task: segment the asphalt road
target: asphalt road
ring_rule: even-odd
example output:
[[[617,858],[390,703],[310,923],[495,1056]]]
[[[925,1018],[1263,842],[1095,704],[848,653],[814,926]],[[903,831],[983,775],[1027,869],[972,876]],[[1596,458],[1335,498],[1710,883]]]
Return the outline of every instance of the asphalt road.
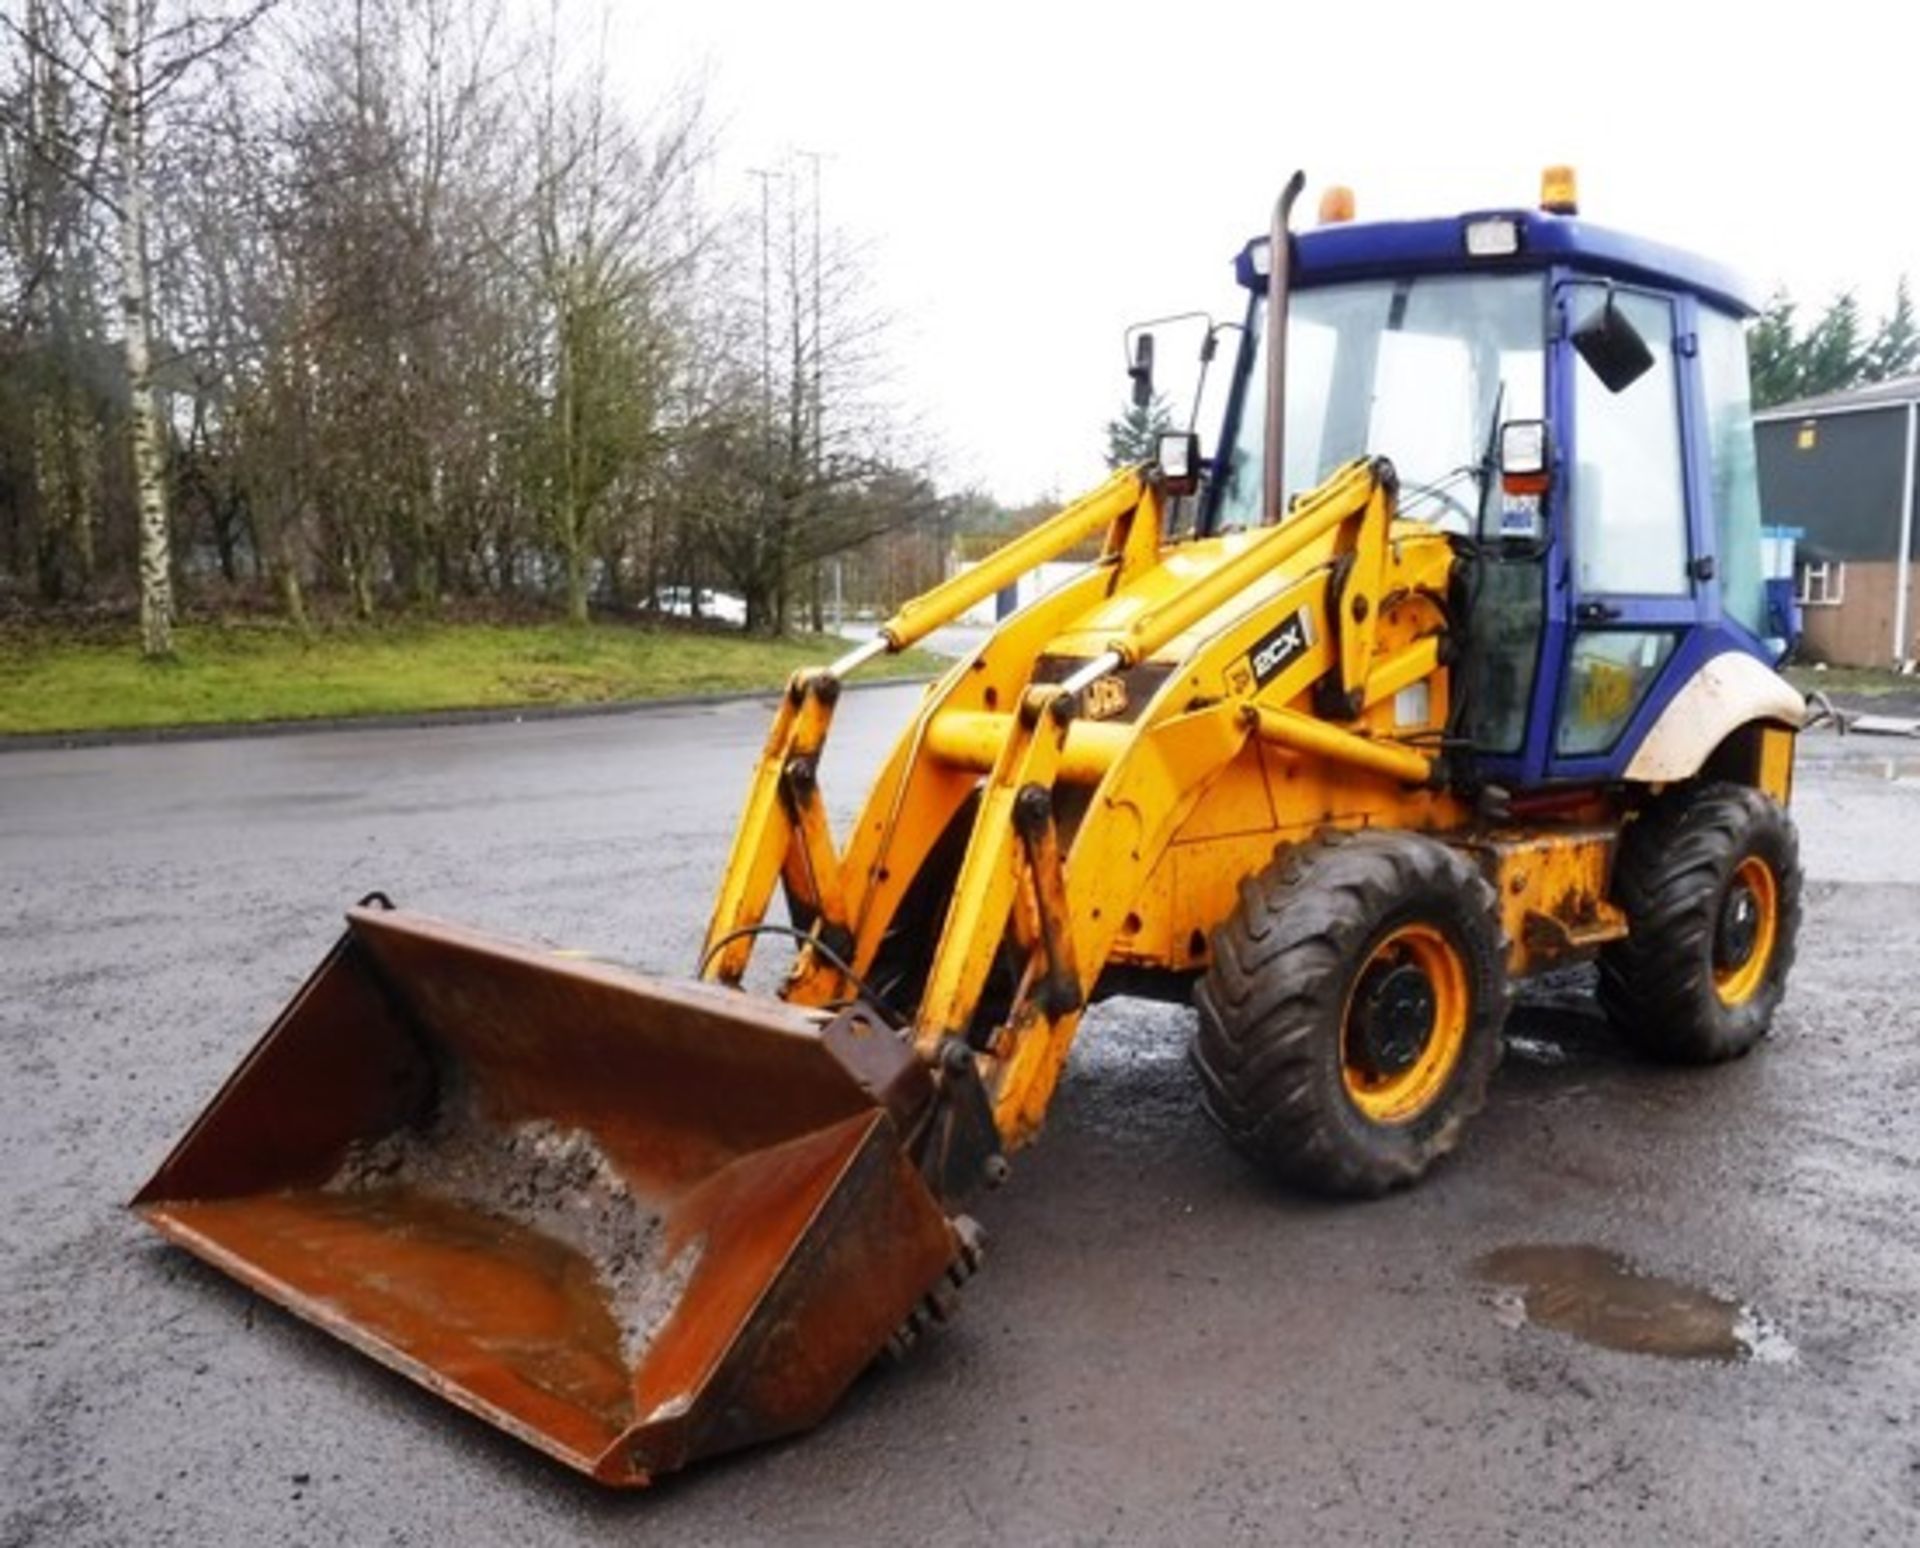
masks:
[[[757,1542],[1915,1542],[1920,1532],[1920,766],[1894,743],[1808,738],[1797,805],[1812,886],[1799,966],[1773,1041],[1731,1069],[1680,1073],[1633,1064],[1609,1043],[1575,992],[1525,1006],[1490,1104],[1457,1158],[1416,1191],[1368,1207],[1311,1205],[1268,1188],[1218,1143],[1195,1107],[1182,1012],[1113,1002],[1091,1016],[1045,1137],[983,1208],[992,1254],[956,1325],[906,1364],[873,1373],[825,1428],[629,1497],[602,1494],[164,1247],[121,1208],[335,935],[340,906],[377,885],[411,906],[676,972],[688,968],[767,707],[745,704],[600,719],[7,754],[0,770],[0,1543]],[[1485,1253],[1538,1244],[1590,1245],[1754,1308],[1771,1359],[1721,1364],[1618,1352],[1537,1325],[1473,1271]],[[850,695],[824,776],[845,805],[907,704],[911,689]]]

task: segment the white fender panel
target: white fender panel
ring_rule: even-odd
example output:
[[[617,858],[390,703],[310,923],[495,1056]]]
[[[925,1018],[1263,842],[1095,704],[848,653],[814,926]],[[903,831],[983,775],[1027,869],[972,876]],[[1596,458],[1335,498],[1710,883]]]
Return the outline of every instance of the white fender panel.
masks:
[[[1805,700],[1790,684],[1756,658],[1739,651],[1727,651],[1709,660],[1688,680],[1649,729],[1624,772],[1626,781],[1664,783],[1693,777],[1716,747],[1737,728],[1755,721],[1772,721],[1798,730],[1806,716]]]

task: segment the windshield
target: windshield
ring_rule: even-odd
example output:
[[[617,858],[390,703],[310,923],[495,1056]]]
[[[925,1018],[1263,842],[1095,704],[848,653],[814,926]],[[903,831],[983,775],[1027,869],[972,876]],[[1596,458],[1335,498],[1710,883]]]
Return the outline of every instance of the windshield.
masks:
[[[1283,500],[1313,488],[1342,463],[1361,455],[1387,455],[1401,476],[1399,514],[1465,532],[1477,528],[1490,481],[1484,470],[1498,421],[1544,418],[1544,277],[1537,274],[1402,277],[1296,291],[1289,308],[1287,416]],[[1264,297],[1254,307],[1250,330],[1257,343],[1234,438],[1222,458],[1217,530],[1259,523],[1265,406]]]

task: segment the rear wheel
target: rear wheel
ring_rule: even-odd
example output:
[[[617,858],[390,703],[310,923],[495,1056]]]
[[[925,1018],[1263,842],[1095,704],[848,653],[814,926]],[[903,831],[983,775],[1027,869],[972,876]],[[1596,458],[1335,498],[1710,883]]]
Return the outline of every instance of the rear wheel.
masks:
[[[1626,1039],[1650,1055],[1676,1062],[1713,1063],[1745,1055],[1769,1031],[1794,956],[1800,915],[1801,876],[1794,828],[1784,808],[1763,794],[1744,786],[1715,784],[1677,790],[1662,797],[1627,829],[1616,868],[1614,897],[1628,915],[1629,935],[1602,952],[1598,995],[1611,1024]]]
[[[1480,1106],[1498,1054],[1507,998],[1504,951],[1492,888],[1464,856],[1436,841],[1413,834],[1368,832],[1326,837],[1282,855],[1264,873],[1243,883],[1239,905],[1213,936],[1211,963],[1195,994],[1199,1020],[1192,1051],[1207,1111],[1233,1144],[1265,1169],[1293,1185],[1335,1195],[1373,1196],[1415,1180],[1456,1143],[1465,1122]]]

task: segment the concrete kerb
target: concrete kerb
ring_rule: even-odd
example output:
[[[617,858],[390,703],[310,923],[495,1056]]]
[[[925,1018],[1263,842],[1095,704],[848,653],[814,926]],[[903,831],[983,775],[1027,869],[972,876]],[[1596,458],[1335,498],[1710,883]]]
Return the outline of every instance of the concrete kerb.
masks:
[[[782,690],[779,684],[757,689],[595,702],[490,707],[380,715],[175,725],[75,731],[0,733],[0,753],[194,741],[210,741],[362,730],[400,730],[597,717],[701,707],[776,698]],[[865,679],[842,685],[846,691],[924,685],[936,680],[937,674]]]

